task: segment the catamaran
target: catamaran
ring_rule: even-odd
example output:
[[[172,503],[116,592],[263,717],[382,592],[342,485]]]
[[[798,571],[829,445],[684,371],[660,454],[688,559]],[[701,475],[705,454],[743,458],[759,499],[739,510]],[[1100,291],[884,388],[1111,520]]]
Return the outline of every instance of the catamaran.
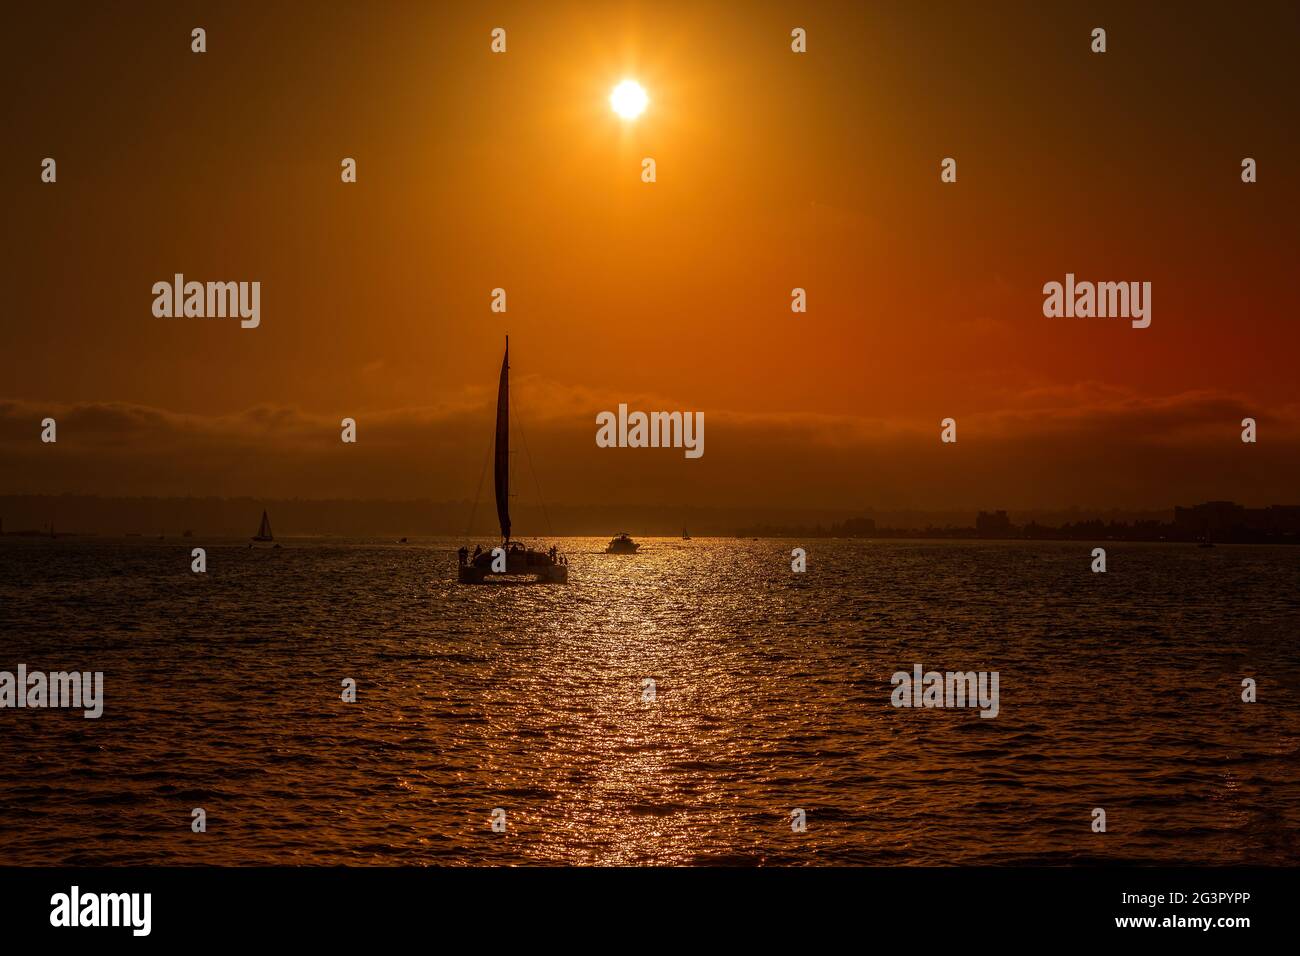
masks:
[[[509,350],[508,336],[500,374],[496,415],[494,461],[494,478],[496,505],[502,540],[500,547],[484,552],[476,551],[471,559],[467,546],[459,549],[458,581],[462,584],[480,584],[495,580],[524,580],[543,583],[568,583],[568,563],[553,546],[549,551],[536,551],[512,540],[509,507]]]

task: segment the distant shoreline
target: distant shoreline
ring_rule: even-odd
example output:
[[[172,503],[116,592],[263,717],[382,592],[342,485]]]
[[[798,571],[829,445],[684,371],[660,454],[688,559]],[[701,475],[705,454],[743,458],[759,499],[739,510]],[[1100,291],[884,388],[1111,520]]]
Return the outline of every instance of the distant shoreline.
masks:
[[[736,538],[771,538],[797,540],[966,540],[993,541],[1113,541],[1117,542],[1210,545],[1233,544],[1300,545],[1300,535],[1293,533],[1274,535],[1229,535],[1207,539],[1195,536],[1165,535],[1120,534],[1104,532],[1085,532],[1022,534],[986,534],[964,529],[937,529],[932,531],[916,529],[882,529],[870,535],[847,535],[805,530],[748,530],[732,536]]]
[[[694,535],[692,541],[737,541],[760,540],[801,541],[919,541],[954,542],[963,541],[1025,543],[1049,542],[1158,544],[1192,546],[1300,546],[1300,536],[1291,535],[1253,539],[1229,539],[1207,542],[1181,538],[1118,537],[1102,535],[1054,536],[999,536],[948,532],[900,531],[859,536],[832,535],[824,533],[775,532],[759,534]],[[360,541],[379,544],[411,545],[428,540],[444,540],[451,542],[494,540],[491,534],[415,534],[402,541],[390,534],[299,533],[277,535],[276,541],[347,542]],[[88,532],[59,532],[52,537],[57,540],[70,539],[141,543],[217,542],[242,545],[251,539],[245,537],[197,532],[190,536],[127,534]],[[517,537],[521,541],[591,539],[604,539],[604,534],[525,534]],[[0,532],[0,539],[51,540],[49,532]],[[679,541],[678,535],[637,534],[642,541]]]
[[[562,529],[562,537],[606,537],[624,528],[639,537],[675,537],[684,525],[698,538],[887,539],[1116,541],[1183,543],[1300,544],[1300,506],[1275,505],[1252,507],[1221,500],[1185,507],[1141,511],[1082,509],[1056,510],[978,511],[954,508],[943,511],[890,511],[867,507],[856,509],[807,508],[798,510],[629,505],[625,504],[553,505],[547,514],[520,508],[515,528],[535,532],[521,537],[541,538],[546,529]],[[261,513],[268,512],[280,537],[402,538],[442,536],[490,540],[498,535],[491,515],[467,502],[416,501],[136,498],[0,494],[0,532],[6,539],[77,536],[179,538],[185,530],[196,536],[245,540],[256,531]]]

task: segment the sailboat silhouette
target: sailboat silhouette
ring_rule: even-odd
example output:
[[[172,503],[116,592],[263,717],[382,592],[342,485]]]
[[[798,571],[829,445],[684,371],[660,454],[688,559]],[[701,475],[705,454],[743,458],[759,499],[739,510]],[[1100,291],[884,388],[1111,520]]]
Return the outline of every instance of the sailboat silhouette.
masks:
[[[494,461],[494,486],[498,519],[502,540],[500,548],[475,554],[471,561],[467,546],[459,550],[458,580],[462,583],[479,584],[492,579],[513,578],[549,583],[568,583],[568,564],[555,547],[547,553],[527,548],[511,538],[509,455],[510,438],[509,419],[509,344],[507,336],[499,383],[495,428]]]
[[[274,541],[267,513],[264,509],[262,513],[261,520],[257,533],[251,540],[257,542]]]

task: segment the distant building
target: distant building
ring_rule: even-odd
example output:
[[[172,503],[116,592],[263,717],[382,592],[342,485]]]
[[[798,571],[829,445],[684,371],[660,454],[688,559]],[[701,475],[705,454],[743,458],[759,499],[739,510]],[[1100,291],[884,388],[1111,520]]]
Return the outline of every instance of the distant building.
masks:
[[[1174,524],[1178,534],[1193,537],[1224,537],[1236,530],[1245,527],[1245,508],[1230,501],[1213,501],[1188,508],[1176,507]]]
[[[1300,533],[1300,506],[1273,505],[1265,508],[1247,508],[1230,501],[1213,501],[1190,507],[1175,507],[1174,529],[1180,536],[1196,538],[1214,538],[1249,537],[1261,535],[1292,535]]]
[[[1009,536],[1012,532],[1013,528],[1006,510],[1000,510],[993,512],[980,511],[977,516],[975,526],[977,534],[984,536]]]
[[[1266,508],[1246,509],[1246,526],[1249,530],[1275,534],[1300,534],[1300,506],[1272,505]]]

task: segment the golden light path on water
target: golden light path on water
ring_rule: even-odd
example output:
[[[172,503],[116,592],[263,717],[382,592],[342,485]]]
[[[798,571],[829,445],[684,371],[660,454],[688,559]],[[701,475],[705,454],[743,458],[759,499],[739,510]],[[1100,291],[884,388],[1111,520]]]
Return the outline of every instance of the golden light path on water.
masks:
[[[281,551],[249,550],[245,541],[3,540],[0,549],[5,661],[73,662],[107,675],[104,718],[52,711],[6,727],[6,759],[0,763],[0,811],[9,862],[147,863],[558,864],[895,864],[1125,862],[1296,862],[1300,814],[1300,717],[1294,704],[1234,705],[1243,672],[1296,686],[1300,549],[1109,544],[1113,574],[1087,573],[1089,545],[1015,542],[648,539],[635,557],[602,554],[606,539],[563,539],[573,582],[566,586],[463,586],[455,583],[455,541],[286,540]],[[999,670],[1000,714],[891,707],[891,674],[917,664],[939,670]],[[1090,809],[1116,807],[1124,823],[1094,840]],[[208,547],[209,574],[176,573],[194,545]],[[200,805],[210,814],[207,839],[189,840],[188,813]],[[808,548],[808,572],[790,572],[790,547]],[[357,702],[340,701],[342,679],[357,680]],[[807,811],[807,833],[791,832],[793,809]],[[506,811],[506,833],[491,831],[493,809]],[[655,701],[643,701],[645,679],[655,680]]]

